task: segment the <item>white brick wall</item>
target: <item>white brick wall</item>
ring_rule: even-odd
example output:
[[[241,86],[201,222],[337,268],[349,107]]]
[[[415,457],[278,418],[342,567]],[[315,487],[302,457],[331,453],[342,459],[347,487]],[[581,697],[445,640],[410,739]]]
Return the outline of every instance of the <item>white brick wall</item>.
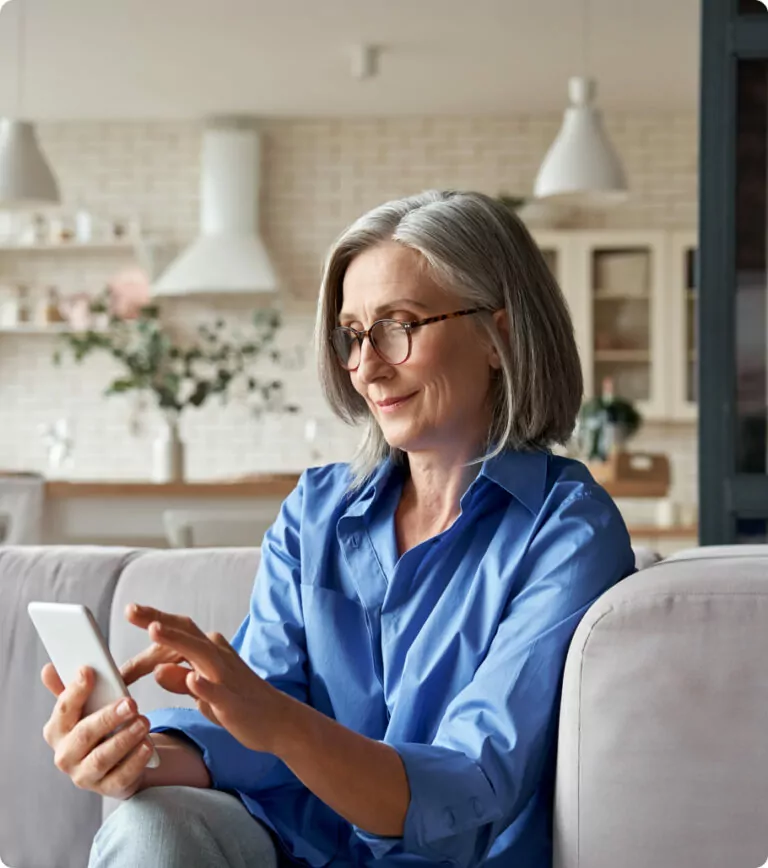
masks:
[[[327,246],[349,221],[383,200],[433,187],[476,189],[490,193],[530,193],[537,168],[560,123],[559,114],[539,117],[476,117],[379,119],[276,120],[265,123],[261,224],[285,287],[280,296],[286,322],[284,345],[308,345],[321,266]],[[65,201],[110,218],[139,217],[146,232],[181,246],[195,234],[198,222],[199,123],[124,123],[64,122],[41,125],[40,136],[60,179]],[[128,434],[129,400],[100,397],[107,376],[103,361],[55,368],[50,363],[53,338],[0,335],[0,468],[45,470],[45,452],[36,426],[66,415],[75,423],[75,464],[65,474],[74,478],[148,478],[154,416],[148,418],[146,432],[137,438]],[[254,421],[239,407],[220,408],[218,404],[188,413],[183,422],[190,480],[260,471],[300,469],[310,458],[301,434],[306,416],[322,418],[322,461],[347,458],[356,435],[331,418],[318,395],[311,358],[303,371],[287,375],[288,395],[303,407],[303,416]],[[697,124],[694,116],[629,115],[607,118],[608,131],[625,161],[633,194],[629,202],[604,214],[582,215],[582,224],[597,227],[691,227],[697,218]],[[66,291],[98,290],[117,266],[125,262],[120,255],[76,255],[0,256],[0,282],[32,281],[38,285],[56,284]],[[644,432],[643,439],[664,449],[673,441],[676,498],[695,499],[694,427],[681,426],[672,434],[664,428]],[[188,324],[211,315],[197,303],[174,302],[165,307],[170,319]]]

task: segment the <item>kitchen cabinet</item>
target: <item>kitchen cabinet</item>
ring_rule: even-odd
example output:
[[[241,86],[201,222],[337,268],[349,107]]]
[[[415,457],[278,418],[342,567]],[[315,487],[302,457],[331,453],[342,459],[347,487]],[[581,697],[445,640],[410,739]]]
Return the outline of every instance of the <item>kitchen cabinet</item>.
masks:
[[[604,378],[612,378],[616,395],[633,401],[646,420],[692,420],[696,418],[695,261],[696,234],[692,231],[671,232],[655,230],[558,230],[533,233],[563,291],[570,308],[582,365],[585,399],[600,392]]]

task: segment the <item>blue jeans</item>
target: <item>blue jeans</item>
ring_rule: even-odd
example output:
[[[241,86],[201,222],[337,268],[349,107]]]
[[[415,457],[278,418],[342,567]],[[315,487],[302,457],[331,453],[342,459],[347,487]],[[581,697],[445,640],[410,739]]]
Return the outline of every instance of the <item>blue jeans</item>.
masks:
[[[253,817],[236,797],[221,791],[179,786],[147,788],[120,805],[105,821],[94,838],[88,868],[225,868],[278,868],[278,857],[270,835],[261,823]]]

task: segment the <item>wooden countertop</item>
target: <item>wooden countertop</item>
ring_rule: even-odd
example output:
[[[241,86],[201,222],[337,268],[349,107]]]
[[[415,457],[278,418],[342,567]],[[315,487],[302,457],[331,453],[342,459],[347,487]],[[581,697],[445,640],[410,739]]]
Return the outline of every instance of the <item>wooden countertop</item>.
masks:
[[[634,525],[628,524],[627,528],[631,537],[640,538],[646,537],[665,538],[698,538],[698,526],[694,525],[692,526],[682,525],[669,527],[665,527],[652,525]]]
[[[72,498],[124,497],[149,497],[168,498],[172,497],[249,498],[259,497],[268,498],[286,498],[298,483],[299,474],[265,474],[241,479],[197,482],[162,483],[123,481],[48,481],[45,485],[45,497],[57,499]]]
[[[298,483],[299,473],[261,474],[235,479],[228,479],[199,482],[157,483],[146,481],[69,481],[59,480],[46,482],[46,496],[54,498],[134,496],[141,497],[151,496],[164,497],[190,496],[199,497],[286,497]],[[602,485],[612,497],[656,498],[667,496],[667,487],[659,488],[658,483],[610,482]]]

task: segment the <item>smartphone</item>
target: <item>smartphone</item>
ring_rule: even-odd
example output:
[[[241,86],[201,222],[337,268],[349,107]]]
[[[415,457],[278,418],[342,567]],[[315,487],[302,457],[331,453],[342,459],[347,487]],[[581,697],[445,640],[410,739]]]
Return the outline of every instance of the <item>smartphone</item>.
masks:
[[[75,680],[81,667],[88,666],[95,674],[94,688],[84,707],[84,717],[122,698],[131,696],[92,613],[85,605],[33,601],[28,604],[28,612],[48,655],[62,682],[66,685]],[[155,749],[147,765],[150,769],[159,767],[160,759]]]

